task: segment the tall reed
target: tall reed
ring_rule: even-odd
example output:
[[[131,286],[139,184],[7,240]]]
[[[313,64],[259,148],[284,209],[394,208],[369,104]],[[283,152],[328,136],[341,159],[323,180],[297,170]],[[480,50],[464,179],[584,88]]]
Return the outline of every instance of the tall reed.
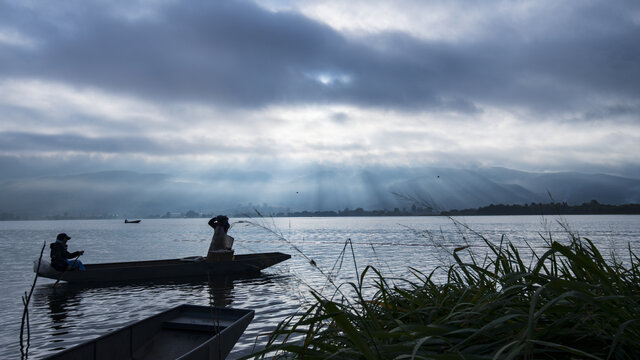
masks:
[[[625,261],[613,255],[605,259],[593,242],[570,234],[571,242],[565,245],[548,238],[548,245],[544,254],[536,254],[532,249],[525,264],[521,251],[503,237],[497,245],[482,237],[490,253],[480,258],[464,246],[453,251],[454,264],[444,268],[447,281],[436,281],[435,271],[426,275],[413,268],[414,279],[393,283],[374,267],[366,267],[355,281],[347,284],[354,290],[354,299],[327,298],[312,290],[315,300],[306,311],[288,318],[281,322],[271,336],[266,347],[250,357],[260,358],[361,359],[635,359],[640,355],[640,260],[629,246]],[[377,292],[367,298],[362,290],[365,282],[371,283]]]

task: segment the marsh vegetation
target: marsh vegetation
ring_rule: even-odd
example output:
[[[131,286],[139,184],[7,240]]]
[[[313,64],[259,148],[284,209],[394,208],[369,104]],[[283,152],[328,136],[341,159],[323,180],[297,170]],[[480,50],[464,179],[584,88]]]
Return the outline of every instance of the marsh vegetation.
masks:
[[[635,358],[640,351],[640,260],[629,244],[625,255],[603,252],[588,238],[582,238],[567,231],[569,240],[561,242],[541,235],[546,244],[542,252],[531,247],[518,248],[504,237],[494,242],[481,236],[488,252],[480,255],[467,245],[457,248],[450,254],[452,262],[426,274],[413,268],[413,279],[398,279],[385,276],[380,269],[369,266],[361,270],[352,282],[335,284],[331,294],[311,289],[313,300],[303,310],[281,322],[271,336],[266,347],[250,357],[260,358],[357,359],[624,359]]]

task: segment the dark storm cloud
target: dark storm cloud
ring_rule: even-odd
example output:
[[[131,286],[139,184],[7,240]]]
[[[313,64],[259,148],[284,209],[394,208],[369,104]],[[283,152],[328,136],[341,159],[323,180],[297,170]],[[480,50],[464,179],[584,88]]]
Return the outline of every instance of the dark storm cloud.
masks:
[[[2,132],[0,135],[0,151],[11,151],[15,152],[28,151],[73,151],[88,152],[119,153],[154,152],[160,150],[161,146],[150,139],[138,137],[122,137],[112,138],[108,137],[92,138],[84,136],[64,134],[59,135],[39,134],[20,132]]]
[[[601,107],[601,108],[590,111],[584,114],[584,118],[587,120],[599,120],[613,118],[623,117],[627,116],[634,117],[638,114],[640,114],[640,106],[632,106],[624,104],[617,104],[617,105]]]
[[[169,4],[156,8],[152,16],[127,19],[105,5],[67,2],[68,14],[61,10],[49,17],[43,9],[27,9],[5,3],[0,10],[1,23],[33,39],[33,45],[24,47],[0,43],[0,77],[33,77],[109,89],[114,92],[161,100],[193,100],[237,107],[257,107],[272,104],[317,103],[350,103],[354,105],[452,110],[467,113],[479,112],[477,104],[519,106],[538,111],[584,108],[596,97],[623,104],[640,96],[640,28],[629,14],[637,5],[623,2],[599,3],[583,6],[563,19],[545,18],[514,31],[515,24],[497,19],[485,28],[482,37],[449,42],[419,39],[403,33],[386,32],[359,37],[347,37],[325,25],[295,13],[271,12],[247,2],[203,2]]]
[[[119,154],[176,155],[198,154],[204,151],[214,151],[220,154],[246,153],[247,148],[239,145],[235,146],[224,144],[192,144],[188,142],[165,138],[155,139],[142,136],[109,136],[93,137],[71,134],[38,134],[23,132],[0,132],[0,152],[28,153],[53,151],[58,152],[69,152]],[[261,151],[267,154],[272,150],[265,147]]]

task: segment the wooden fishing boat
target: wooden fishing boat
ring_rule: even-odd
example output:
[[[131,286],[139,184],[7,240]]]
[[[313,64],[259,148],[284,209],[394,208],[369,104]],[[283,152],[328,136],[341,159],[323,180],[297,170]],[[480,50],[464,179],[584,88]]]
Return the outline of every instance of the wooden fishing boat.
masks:
[[[60,272],[52,269],[44,258],[38,272],[40,276],[52,279],[76,283],[135,281],[147,281],[183,278],[204,277],[222,275],[233,275],[257,273],[268,267],[289,259],[290,255],[278,252],[262,253],[236,255],[225,259],[209,262],[203,257],[198,256],[176,259],[109,263],[85,264],[86,271],[72,271]],[[35,261],[34,271],[37,267]]]
[[[125,219],[124,223],[139,223],[142,221],[138,219],[139,220],[131,220]]]
[[[182,305],[139,321],[53,355],[46,358],[50,360],[95,359],[113,360],[130,359],[174,359],[189,360],[212,359],[225,359],[254,316],[254,310],[249,310],[191,305]]]

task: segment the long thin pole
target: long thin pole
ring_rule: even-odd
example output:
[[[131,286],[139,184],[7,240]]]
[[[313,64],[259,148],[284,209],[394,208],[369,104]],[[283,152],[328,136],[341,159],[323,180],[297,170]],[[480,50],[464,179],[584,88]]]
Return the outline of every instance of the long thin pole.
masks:
[[[46,240],[43,244],[38,262],[38,265],[36,269],[36,273],[29,293],[25,292],[25,294],[22,298],[23,304],[24,306],[21,324],[20,337],[20,344],[22,359],[28,359],[28,351],[30,344],[30,330],[29,321],[28,306],[34,290],[39,275],[39,271],[41,263],[42,256],[46,245]],[[23,338],[25,323],[27,328],[27,344],[25,349]]]

